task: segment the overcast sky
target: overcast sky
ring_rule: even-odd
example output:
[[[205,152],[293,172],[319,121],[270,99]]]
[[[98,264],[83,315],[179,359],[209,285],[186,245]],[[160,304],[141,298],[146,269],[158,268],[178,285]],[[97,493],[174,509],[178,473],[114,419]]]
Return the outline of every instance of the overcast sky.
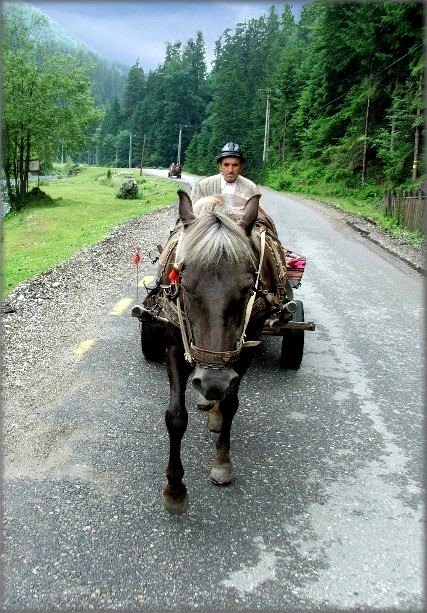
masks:
[[[104,57],[120,61],[129,66],[133,65],[139,56],[143,70],[156,69],[164,60],[167,42],[181,41],[185,44],[191,38],[195,39],[198,31],[202,31],[206,45],[208,68],[213,58],[214,44],[226,28],[234,28],[237,23],[259,17],[275,4],[280,15],[284,2],[239,2],[195,1],[189,2],[178,0],[174,2],[160,1],[131,1],[117,2],[112,0],[81,2],[51,0],[28,2],[55,22],[65,31],[86,44]],[[298,18],[300,2],[288,2],[294,6],[294,15]]]

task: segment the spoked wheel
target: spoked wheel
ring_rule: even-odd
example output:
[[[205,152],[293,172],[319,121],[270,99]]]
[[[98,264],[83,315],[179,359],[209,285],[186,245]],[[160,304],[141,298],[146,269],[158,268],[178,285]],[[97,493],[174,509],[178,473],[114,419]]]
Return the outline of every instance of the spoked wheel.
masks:
[[[304,345],[304,330],[289,329],[285,329],[283,334],[280,364],[284,369],[296,370],[300,367],[303,355]],[[292,318],[291,321],[304,322],[304,311],[302,301],[296,299],[297,309]]]
[[[165,360],[166,352],[165,329],[159,326],[144,322],[142,322],[141,329],[141,346],[143,355],[148,361],[157,362],[162,362]]]

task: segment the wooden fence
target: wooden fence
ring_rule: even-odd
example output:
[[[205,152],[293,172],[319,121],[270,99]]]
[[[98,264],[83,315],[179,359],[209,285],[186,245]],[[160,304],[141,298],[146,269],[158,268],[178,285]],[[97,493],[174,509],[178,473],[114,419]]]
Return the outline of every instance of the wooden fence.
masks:
[[[399,193],[392,191],[385,192],[384,201],[385,209],[388,214],[396,219],[398,225],[403,226],[411,230],[418,230],[425,234],[425,220],[426,196],[423,190],[416,190],[414,191],[406,191]]]

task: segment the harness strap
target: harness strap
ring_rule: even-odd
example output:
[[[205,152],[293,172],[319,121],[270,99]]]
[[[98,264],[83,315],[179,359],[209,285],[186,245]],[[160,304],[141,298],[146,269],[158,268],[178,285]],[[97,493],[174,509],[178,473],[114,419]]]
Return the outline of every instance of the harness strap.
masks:
[[[216,368],[220,369],[231,365],[239,359],[240,349],[232,351],[227,351],[221,352],[202,349],[191,343],[191,355],[196,362],[207,368],[215,369]]]
[[[254,287],[254,292],[250,297],[246,309],[244,324],[241,336],[237,344],[237,348],[239,349],[244,346],[245,340],[246,329],[250,319],[253,307],[256,297],[256,291],[258,288],[259,280],[262,268],[265,250],[265,245],[266,231],[262,230],[260,234],[260,258],[258,270]]]
[[[184,315],[182,308],[181,309],[180,297],[178,297],[177,302],[177,308],[179,324],[183,343],[184,347],[184,357],[190,364],[194,364],[194,360],[191,354],[187,328],[185,324]]]
[[[252,342],[252,341],[245,342],[246,329],[250,319],[255,300],[262,268],[265,251],[266,230],[262,230],[260,234],[260,259],[253,292],[249,299],[246,309],[243,328],[241,336],[237,344],[237,349],[229,352],[211,352],[199,348],[190,343],[186,324],[185,315],[181,306],[180,297],[178,297],[176,306],[181,334],[184,347],[184,357],[190,364],[194,364],[196,361],[212,366],[220,367],[227,366],[236,361],[240,353],[241,348],[245,346],[252,346],[259,343],[259,341]]]

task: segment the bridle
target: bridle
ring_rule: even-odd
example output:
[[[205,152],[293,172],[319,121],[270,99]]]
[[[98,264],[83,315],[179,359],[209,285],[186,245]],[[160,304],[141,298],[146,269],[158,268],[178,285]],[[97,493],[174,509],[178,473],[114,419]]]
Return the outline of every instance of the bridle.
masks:
[[[189,323],[188,318],[185,313],[185,305],[183,302],[182,294],[179,290],[180,279],[177,278],[177,286],[174,293],[170,297],[176,298],[176,303],[179,325],[184,348],[184,358],[192,365],[197,364],[205,368],[216,369],[228,368],[238,361],[242,348],[260,345],[260,341],[246,341],[245,339],[247,326],[249,322],[254,304],[257,294],[261,272],[263,264],[265,249],[265,229],[259,233],[260,239],[260,258],[252,292],[246,306],[242,331],[235,350],[227,351],[212,351],[198,347],[193,343],[191,339],[193,335]]]

